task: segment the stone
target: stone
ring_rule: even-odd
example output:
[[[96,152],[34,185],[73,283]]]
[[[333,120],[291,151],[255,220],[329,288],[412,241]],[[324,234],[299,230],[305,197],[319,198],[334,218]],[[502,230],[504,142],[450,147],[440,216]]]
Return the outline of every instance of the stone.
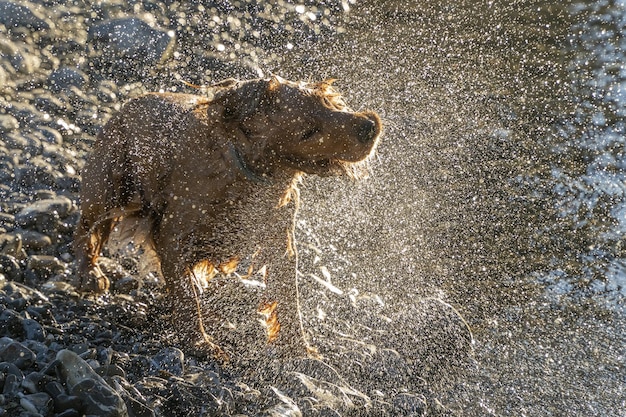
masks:
[[[114,290],[119,293],[128,294],[137,289],[141,287],[141,282],[135,277],[130,276],[126,276],[114,282]]]
[[[23,28],[27,28],[36,31],[49,29],[54,26],[51,21],[45,19],[25,5],[7,1],[0,1],[0,24],[4,25],[9,30],[20,27]]]
[[[13,375],[17,377],[20,382],[24,379],[24,376],[22,372],[15,364],[8,362],[0,362],[0,373],[3,373],[7,375]]]
[[[42,326],[36,320],[30,319],[25,319],[22,321],[22,325],[24,332],[25,338],[39,342],[45,341],[46,337],[46,333]]]
[[[57,92],[67,89],[73,86],[81,89],[85,87],[89,79],[87,75],[81,71],[73,68],[65,67],[56,70],[51,73],[48,78],[48,83],[52,91]]]
[[[33,102],[36,108],[43,112],[47,113],[51,115],[56,115],[63,116],[66,111],[71,111],[71,106],[67,103],[60,100],[57,95],[55,95],[48,93],[43,93],[38,95],[34,98]]]
[[[15,220],[18,225],[25,226],[31,225],[43,220],[47,220],[51,216],[59,218],[67,217],[74,209],[72,201],[68,198],[63,196],[59,196],[53,198],[37,201],[25,207],[15,216]]]
[[[9,213],[1,212],[0,213],[0,226],[7,228],[12,227],[15,221],[15,216]],[[1,149],[0,147],[0,154],[3,150],[2,147]]]
[[[27,374],[22,382],[22,387],[29,393],[34,393],[42,391],[41,387],[44,381],[49,377],[39,372],[32,372]]]
[[[3,395],[12,397],[17,395],[21,382],[20,378],[14,374],[8,374],[5,378],[4,385],[2,393]]]
[[[20,336],[23,331],[22,328],[22,323],[23,319],[20,314],[15,311],[11,309],[4,309],[0,314],[0,336],[16,337]]]
[[[61,383],[57,381],[51,381],[45,384],[44,391],[54,398],[58,397],[59,395],[66,394],[66,390],[65,389]]]
[[[111,364],[109,365],[105,365],[98,368],[96,370],[97,373],[104,378],[112,377],[117,376],[124,378],[126,378],[126,373],[123,368],[116,364]]]
[[[173,49],[175,43],[174,36],[162,30],[152,28],[149,24],[139,18],[123,18],[110,20],[89,28],[88,39],[95,48],[100,50],[112,59],[126,58],[144,66],[152,66],[166,59]]]
[[[24,189],[43,188],[49,188],[54,186],[58,173],[52,164],[40,155],[37,155],[18,167],[15,172],[15,180],[18,185]]]
[[[83,415],[75,409],[73,408],[69,408],[67,409],[66,409],[62,412],[55,415],[57,417],[80,417]],[[76,397],[71,397],[74,398]]]
[[[21,235],[17,234],[5,234],[0,234],[0,253],[11,256],[15,257],[20,256],[22,249],[22,240]]]
[[[35,360],[35,354],[31,350],[27,348],[19,342],[13,342],[8,345],[0,349],[0,361],[6,362],[10,362],[16,365],[19,369],[24,370],[30,368]]]
[[[68,386],[70,394],[79,397],[83,406],[81,411],[85,414],[89,414],[107,417],[124,417],[128,415],[128,411],[124,402],[117,392],[112,388],[81,358],[75,353],[67,349],[63,349],[57,353],[56,359],[59,361],[58,369],[61,376],[62,382]]]
[[[77,408],[79,407],[80,403],[80,398],[76,396],[63,393],[53,397],[54,399],[55,410],[61,412],[61,414],[58,414],[57,417],[61,415],[67,411],[73,411],[77,413],[77,415],[84,415],[82,414],[78,414]],[[73,415],[72,413],[68,415]]]
[[[37,231],[31,230],[17,229],[9,234],[17,235],[19,234],[22,240],[22,244],[24,248],[29,249],[35,250],[39,250],[43,249],[52,245],[52,239],[47,235],[43,233]]]
[[[41,126],[37,128],[37,132],[42,136],[44,142],[55,145],[63,145],[63,138],[61,133],[57,130],[47,126]]]
[[[11,115],[5,114],[0,114],[0,134],[7,133],[16,130],[20,128],[19,122],[16,118]]]
[[[0,253],[0,273],[4,274],[9,280],[14,281],[20,281],[23,277],[23,273],[22,268],[18,260],[13,256],[5,254]]]
[[[40,415],[45,416],[52,410],[53,402],[49,395],[40,391],[39,393],[27,394],[20,398],[20,405],[27,411],[31,413]]]
[[[4,37],[0,37],[0,56],[7,60],[10,65],[12,70],[22,74],[32,74],[39,66],[41,61],[39,57],[28,52],[27,51],[23,44],[19,45]],[[0,1],[0,25],[2,18],[2,6]]]
[[[155,356],[152,357],[152,361],[154,370],[159,373],[164,371],[177,376],[182,376],[184,372],[184,353],[180,349],[173,347],[167,347],[158,352]]]
[[[55,256],[45,255],[32,255],[27,258],[27,269],[35,271],[49,275],[59,274],[64,272],[67,266]]]

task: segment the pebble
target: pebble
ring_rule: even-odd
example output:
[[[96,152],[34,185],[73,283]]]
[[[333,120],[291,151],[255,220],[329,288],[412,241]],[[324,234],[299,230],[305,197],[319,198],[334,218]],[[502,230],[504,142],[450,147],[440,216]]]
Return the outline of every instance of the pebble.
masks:
[[[4,233],[6,234],[0,234],[0,253],[6,255],[14,257],[22,257],[22,238],[20,234]]]
[[[10,115],[4,114],[0,114],[0,134],[7,133],[19,129],[20,125],[18,120],[14,117]]]
[[[49,413],[52,409],[53,402],[50,396],[42,392],[30,394],[24,396],[20,398],[20,404],[25,410],[34,414],[45,416]]]
[[[20,343],[14,341],[0,349],[0,361],[5,362],[9,362],[15,364],[19,369],[24,370],[30,368],[35,361],[35,354],[29,349]]]
[[[139,18],[131,17],[110,20],[91,27],[88,39],[95,49],[99,50],[107,56],[110,61],[123,58],[132,60],[136,65],[149,66],[157,64],[167,58],[175,45],[175,40],[172,34],[162,30],[152,28],[149,24]]]
[[[0,24],[4,25],[9,30],[20,27],[27,28],[36,31],[50,29],[53,25],[50,21],[40,16],[29,7],[26,5],[16,3],[8,1],[2,1],[0,4]]]
[[[48,255],[32,255],[28,257],[26,265],[27,269],[39,272],[41,274],[58,274],[62,273],[66,269],[66,265],[56,257]]]
[[[174,347],[167,347],[158,352],[152,359],[153,369],[158,372],[166,372],[178,376],[182,376],[184,373],[184,354],[182,350]]]
[[[39,222],[49,221],[55,218],[64,218],[68,216],[74,208],[73,203],[69,198],[62,196],[57,196],[59,197],[36,201],[23,208],[15,217],[15,222],[22,227],[33,225]]]
[[[63,67],[56,70],[51,73],[48,78],[48,82],[51,91],[58,92],[74,87],[81,89],[85,87],[89,80],[87,75],[83,72],[77,69],[67,67]]]
[[[118,417],[127,416],[128,412],[125,403],[117,393],[90,367],[88,363],[75,353],[69,350],[65,349],[58,352],[56,358],[59,362],[59,370],[62,382],[67,385],[70,394],[76,396],[80,399],[85,414],[91,414],[106,417]]]

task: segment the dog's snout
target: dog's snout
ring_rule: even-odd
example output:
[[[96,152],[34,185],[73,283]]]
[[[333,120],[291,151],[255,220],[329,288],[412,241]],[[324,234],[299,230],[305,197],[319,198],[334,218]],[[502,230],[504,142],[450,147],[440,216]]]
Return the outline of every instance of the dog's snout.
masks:
[[[358,140],[362,143],[366,143],[370,142],[376,138],[378,134],[378,126],[376,122],[368,118],[364,120],[359,128],[358,136]]]

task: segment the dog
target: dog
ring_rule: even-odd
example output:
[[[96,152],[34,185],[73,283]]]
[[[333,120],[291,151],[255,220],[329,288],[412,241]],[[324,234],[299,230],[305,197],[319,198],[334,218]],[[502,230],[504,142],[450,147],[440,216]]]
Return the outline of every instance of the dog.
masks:
[[[332,84],[333,80],[316,83],[293,82],[274,76],[270,78],[241,81],[229,79],[213,85],[202,95],[171,93],[150,93],[131,100],[102,128],[82,172],[81,213],[74,241],[74,249],[77,265],[77,288],[84,292],[104,293],[111,284],[96,262],[114,226],[132,230],[134,243],[150,249],[165,281],[169,298],[176,302],[177,327],[195,342],[219,355],[224,353],[207,333],[203,322],[199,294],[216,274],[231,274],[243,258],[250,259],[248,273],[259,272],[265,281],[264,300],[257,309],[265,318],[267,341],[280,346],[289,346],[301,339],[309,349],[299,317],[294,226],[299,200],[298,184],[304,174],[360,176],[364,165],[375,150],[381,134],[381,120],[375,112],[350,110]]]

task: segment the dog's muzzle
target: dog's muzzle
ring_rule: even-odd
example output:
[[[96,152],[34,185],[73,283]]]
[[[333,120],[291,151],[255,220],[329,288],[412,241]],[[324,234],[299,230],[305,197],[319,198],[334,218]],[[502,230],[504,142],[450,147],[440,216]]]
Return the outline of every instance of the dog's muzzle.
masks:
[[[368,119],[364,120],[359,128],[358,134],[358,138],[359,142],[365,144],[370,142],[377,137],[379,132],[379,128],[378,124],[374,121],[368,118]]]

